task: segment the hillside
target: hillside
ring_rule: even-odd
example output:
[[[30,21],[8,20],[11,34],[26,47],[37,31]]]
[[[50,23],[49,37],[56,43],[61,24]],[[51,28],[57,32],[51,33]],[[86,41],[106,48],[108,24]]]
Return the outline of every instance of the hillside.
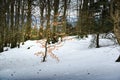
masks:
[[[29,41],[31,40],[25,42],[25,45],[22,45],[21,48],[19,48],[9,49],[9,50],[2,53],[0,53],[0,80],[120,80],[120,74],[119,76],[120,67],[120,63],[116,63],[115,61],[119,55],[120,54],[119,50],[120,50],[118,46],[112,45],[114,44],[111,40],[105,39],[100,39],[100,48],[89,48],[88,45],[89,47],[91,37],[87,37],[89,38],[79,40],[73,37],[72,37],[72,39],[67,40],[67,39],[62,42],[62,46],[52,52],[59,58],[59,62],[55,59],[53,59],[48,53],[47,61],[45,62],[41,62],[42,58],[39,54],[39,56],[37,56],[34,54],[40,51],[44,51],[44,50],[36,40],[32,41]],[[65,37],[67,38],[71,38],[71,37]],[[27,48],[30,47],[30,49]]]

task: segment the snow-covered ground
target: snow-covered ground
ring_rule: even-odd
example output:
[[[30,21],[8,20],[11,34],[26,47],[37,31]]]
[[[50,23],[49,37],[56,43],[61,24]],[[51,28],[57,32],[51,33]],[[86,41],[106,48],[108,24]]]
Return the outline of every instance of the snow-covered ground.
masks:
[[[53,53],[58,57],[60,61],[59,62],[52,58],[48,55],[47,60],[47,62],[41,62],[42,58],[40,56],[36,56],[35,53],[40,51],[43,50],[40,45],[40,44],[35,41],[29,41],[25,42],[25,45],[22,45],[21,48],[17,48],[11,49],[2,53],[0,53],[0,80],[120,80],[120,63],[116,63],[115,61],[119,55],[120,54],[119,47],[115,46],[113,42],[109,40],[105,39],[102,39],[100,40],[100,44],[101,48],[89,48],[90,40],[90,36],[89,38],[81,40],[76,39],[68,40],[67,40],[62,43],[64,45],[57,50],[54,50]],[[29,47],[30,47],[30,49],[26,49]]]

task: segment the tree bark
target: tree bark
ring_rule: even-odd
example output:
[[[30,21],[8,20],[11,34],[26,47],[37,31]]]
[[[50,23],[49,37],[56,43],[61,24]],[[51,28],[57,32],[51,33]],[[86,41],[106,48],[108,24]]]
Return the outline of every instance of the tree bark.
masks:
[[[111,0],[110,7],[110,11],[111,9],[110,13],[112,20],[113,18],[114,26],[114,33],[117,39],[119,46],[120,44],[120,5],[119,7],[120,1],[118,0]],[[116,61],[116,62],[120,62],[120,55],[117,60]],[[115,7],[115,5],[116,5],[116,6]]]
[[[118,43],[119,45],[120,43],[120,25],[119,27],[120,23],[120,22],[116,22],[118,23],[114,23],[114,33],[117,39]]]
[[[47,54],[47,49],[48,39],[45,43],[45,53],[43,58],[43,62],[47,61],[46,60]]]
[[[119,5],[120,1],[118,0],[114,1],[116,0],[111,0],[110,7],[110,13],[112,20],[113,18],[114,26],[114,33],[117,39],[118,43],[119,45],[120,43],[120,9],[119,11],[120,7]],[[118,6],[115,6],[116,5]]]
[[[32,21],[31,17],[32,17],[31,13],[32,7],[32,0],[27,0],[28,4],[28,8],[27,17],[27,21],[26,30],[25,37],[25,41],[30,39],[31,37],[31,25]]]
[[[99,33],[97,33],[96,36],[96,48],[97,48],[101,47],[99,45]]]
[[[53,29],[53,33],[56,33],[57,25],[58,27],[57,22],[57,18],[59,15],[59,11],[58,13],[59,7],[59,0],[54,0],[53,6],[54,8],[54,16]]]

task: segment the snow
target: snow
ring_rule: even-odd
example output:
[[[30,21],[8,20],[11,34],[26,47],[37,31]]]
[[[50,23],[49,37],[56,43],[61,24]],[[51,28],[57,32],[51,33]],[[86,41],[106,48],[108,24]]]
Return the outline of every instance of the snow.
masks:
[[[21,48],[18,48],[10,49],[7,51],[0,53],[0,80],[120,80],[120,74],[119,76],[120,67],[120,63],[116,63],[115,61],[119,55],[120,54],[119,51],[120,51],[119,46],[114,45],[114,44],[115,43],[108,39],[100,39],[100,48],[89,48],[90,40],[91,40],[91,36],[89,36],[89,38],[79,40],[73,37],[72,37],[74,39],[69,40],[65,40],[61,43],[64,45],[57,50],[54,50],[53,52],[60,60],[59,62],[48,55],[47,60],[46,62],[41,62],[42,58],[43,57],[34,55],[36,52],[42,51],[40,50],[44,51],[40,44],[35,41],[31,41],[31,40],[25,42],[25,45],[22,45]],[[67,38],[71,38],[71,37],[65,37]],[[27,48],[30,47],[30,49]]]

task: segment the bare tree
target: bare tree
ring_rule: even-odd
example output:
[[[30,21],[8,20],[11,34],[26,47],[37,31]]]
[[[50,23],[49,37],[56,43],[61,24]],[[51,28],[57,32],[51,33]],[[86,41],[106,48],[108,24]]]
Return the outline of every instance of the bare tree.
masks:
[[[30,0],[27,0],[27,4],[28,2],[27,6],[28,10],[27,8],[27,22],[25,35],[25,40],[29,40],[31,35],[31,28],[32,18],[31,20],[32,16],[31,14],[32,6],[32,2],[34,1]]]
[[[50,22],[51,10],[51,4],[50,0],[47,0],[46,13],[47,21],[45,35],[46,40],[45,45],[45,54],[43,58],[43,62],[47,61],[46,60],[47,54],[47,45],[49,42],[51,33],[50,26]]]
[[[44,0],[39,0],[39,4],[40,14],[40,24],[39,33],[39,37],[40,39],[44,38],[44,31],[43,31],[45,19],[44,20],[45,16],[45,10],[47,3],[46,2],[48,1]]]

